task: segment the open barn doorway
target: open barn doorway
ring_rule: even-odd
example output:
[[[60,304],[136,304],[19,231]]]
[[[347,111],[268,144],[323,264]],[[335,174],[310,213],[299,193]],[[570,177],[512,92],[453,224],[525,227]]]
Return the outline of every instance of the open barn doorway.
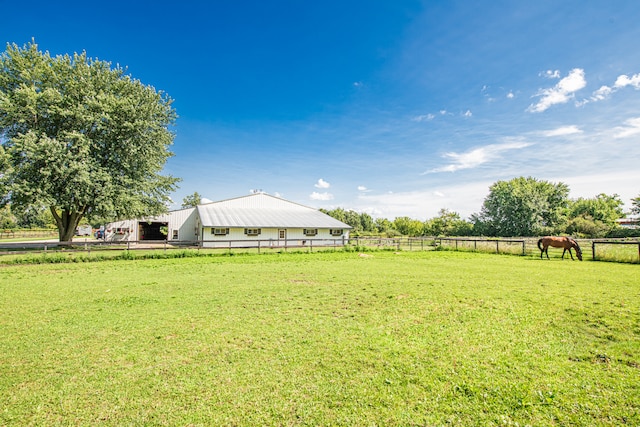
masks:
[[[138,240],[150,241],[151,240],[166,240],[167,238],[168,222],[139,222],[139,233]]]

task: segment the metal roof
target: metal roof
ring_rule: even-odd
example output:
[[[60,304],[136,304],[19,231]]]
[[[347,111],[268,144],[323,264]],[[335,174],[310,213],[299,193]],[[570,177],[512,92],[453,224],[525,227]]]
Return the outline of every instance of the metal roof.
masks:
[[[232,227],[259,228],[263,227],[286,228],[328,228],[351,229],[352,227],[323,213],[318,210],[263,193],[259,193],[246,196],[196,206],[203,227]]]

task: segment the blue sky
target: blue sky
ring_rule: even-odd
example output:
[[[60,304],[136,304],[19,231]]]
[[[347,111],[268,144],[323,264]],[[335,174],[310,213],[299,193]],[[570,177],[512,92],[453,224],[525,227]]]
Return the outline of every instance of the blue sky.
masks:
[[[572,197],[593,197],[600,193],[620,195],[627,208],[640,191],[640,8],[633,0],[441,1],[232,1],[30,2],[28,10],[14,1],[0,0],[3,18],[0,41],[22,45],[34,38],[40,47],[54,55],[84,51],[90,56],[125,66],[132,76],[169,94],[179,115],[172,157],[165,172],[181,178],[180,189],[172,195],[178,208],[183,198],[196,191],[209,200],[222,200],[261,190],[308,206],[327,208],[343,207],[391,219],[402,215],[426,220],[445,207],[466,217],[479,210],[492,182],[524,176],[569,184]]]

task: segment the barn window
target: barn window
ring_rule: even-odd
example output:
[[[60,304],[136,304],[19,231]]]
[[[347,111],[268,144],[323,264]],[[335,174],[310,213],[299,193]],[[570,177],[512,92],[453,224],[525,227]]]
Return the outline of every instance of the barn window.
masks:
[[[261,229],[250,229],[248,228],[244,230],[245,235],[250,236],[257,236],[261,234]]]
[[[330,234],[333,236],[341,236],[343,234],[343,230],[341,229],[330,229]]]
[[[178,238],[178,230],[172,230],[172,238],[173,240],[177,240]]]
[[[318,231],[317,229],[304,229],[303,232],[306,236],[316,236]]]
[[[229,234],[229,228],[212,228],[212,234],[217,236],[221,236]]]

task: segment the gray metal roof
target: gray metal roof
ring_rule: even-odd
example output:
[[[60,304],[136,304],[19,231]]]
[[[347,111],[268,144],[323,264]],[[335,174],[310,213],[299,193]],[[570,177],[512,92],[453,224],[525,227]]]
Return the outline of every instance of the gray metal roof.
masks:
[[[352,227],[325,214],[313,208],[308,207],[263,193],[259,193],[246,196],[197,206],[202,226],[207,227],[224,227],[267,228],[271,227],[284,228],[321,228],[348,229]]]

